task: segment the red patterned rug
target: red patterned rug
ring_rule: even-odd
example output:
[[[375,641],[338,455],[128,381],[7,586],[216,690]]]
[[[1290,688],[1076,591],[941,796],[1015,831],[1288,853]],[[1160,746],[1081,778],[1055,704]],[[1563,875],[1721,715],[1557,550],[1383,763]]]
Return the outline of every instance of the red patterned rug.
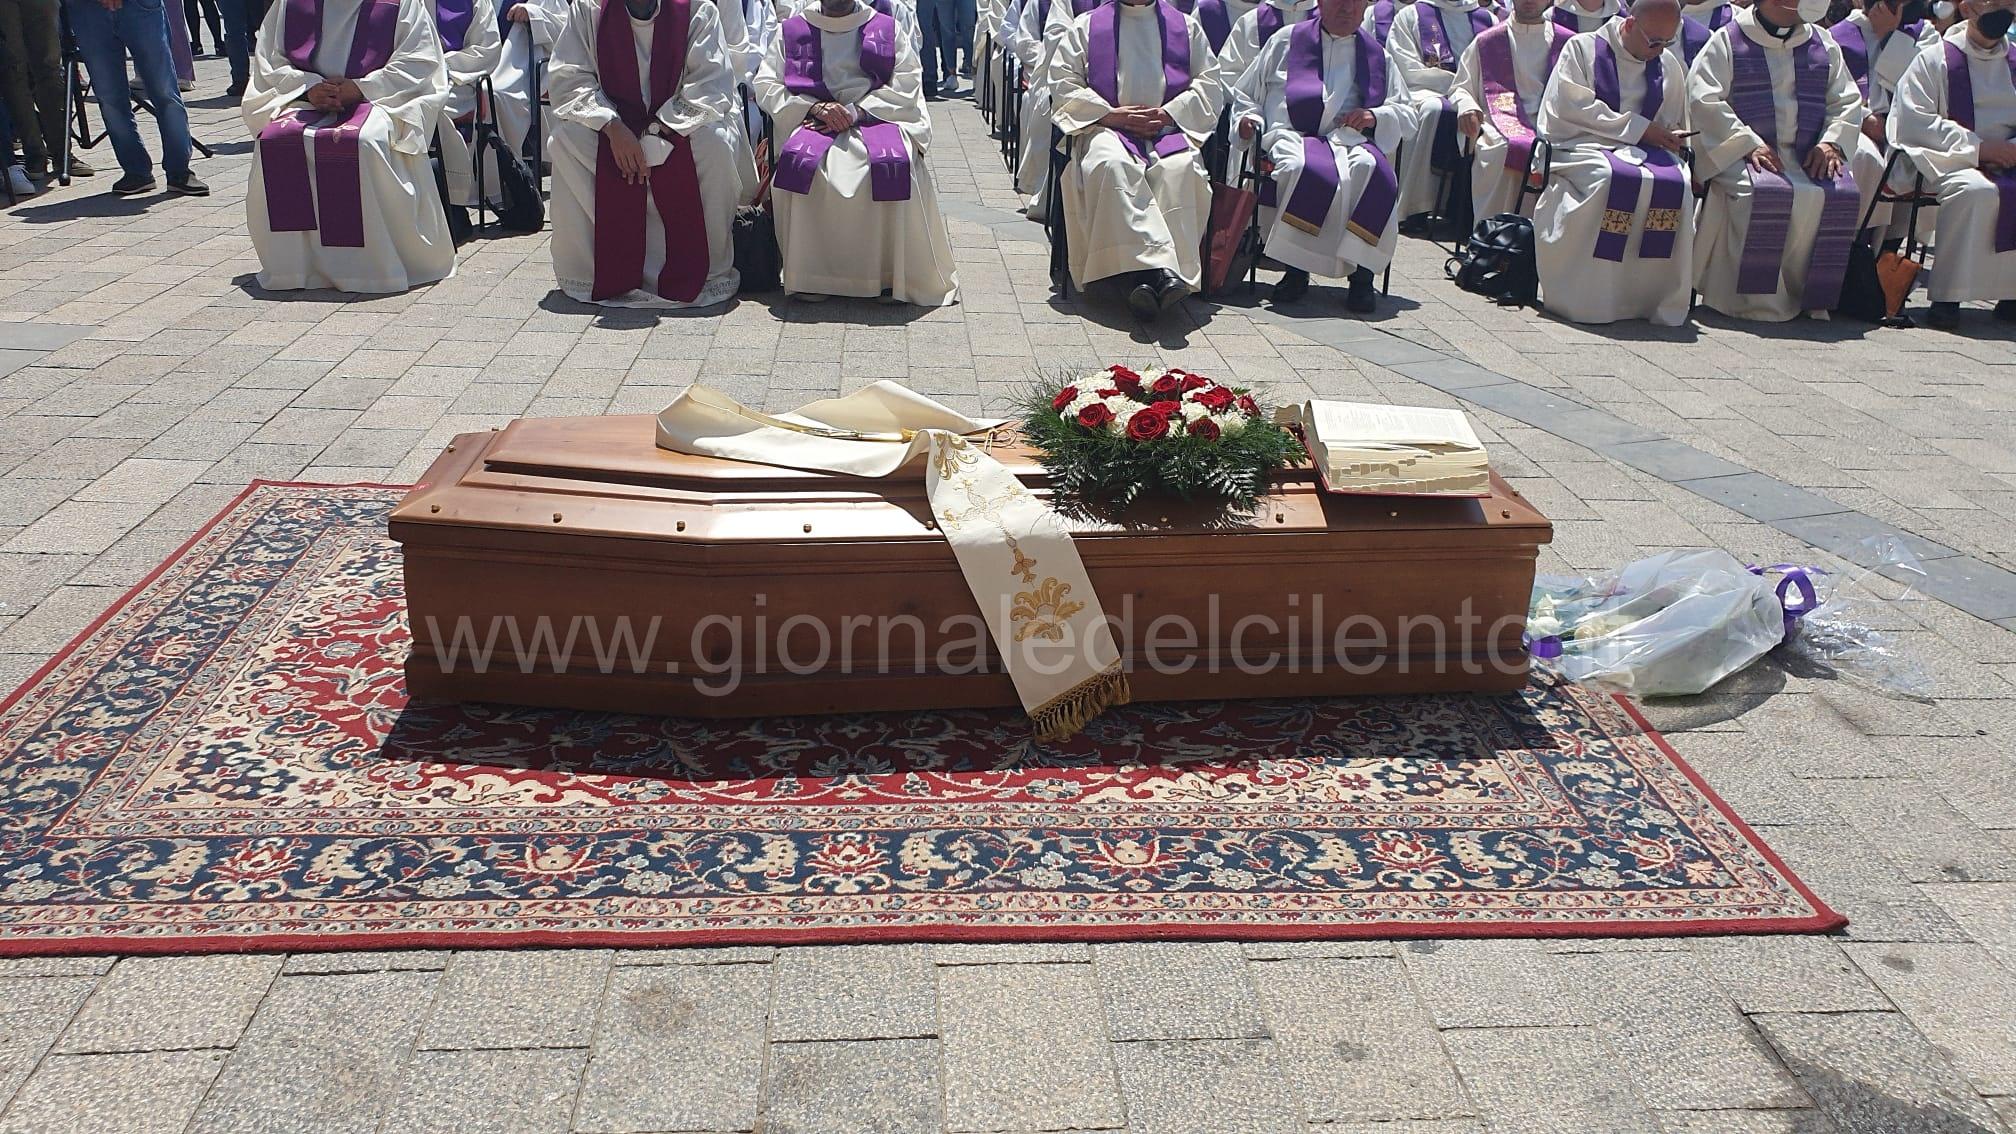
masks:
[[[1818,931],[1843,925],[1626,705],[1578,687],[1537,685],[1522,695],[1137,706],[1106,714],[1070,744],[1035,746],[1018,714],[982,711],[716,722],[406,703],[400,671],[407,645],[398,550],[384,534],[397,489],[258,484],[0,708],[0,954],[562,944],[805,943],[819,941],[1614,935]]]

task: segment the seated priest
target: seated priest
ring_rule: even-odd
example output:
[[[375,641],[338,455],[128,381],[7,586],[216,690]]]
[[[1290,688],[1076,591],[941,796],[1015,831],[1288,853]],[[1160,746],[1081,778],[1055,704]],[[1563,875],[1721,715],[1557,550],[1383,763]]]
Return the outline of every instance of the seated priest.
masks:
[[[1549,17],[1551,21],[1573,34],[1597,30],[1620,12],[1619,0],[1594,0],[1593,4],[1580,0],[1554,0]]]
[[[579,301],[622,307],[686,307],[717,304],[734,296],[740,279],[734,267],[732,224],[741,186],[732,132],[741,130],[734,99],[734,80],[722,45],[720,17],[711,0],[590,0],[575,10],[548,69],[554,122],[551,133],[553,260],[558,287]]]
[[[1228,90],[1235,88],[1268,42],[1283,29],[1315,17],[1317,13],[1317,0],[1264,0],[1237,19],[1221,51],[1218,47],[1221,79]]]
[[[1081,289],[1093,281],[1119,277],[1126,288],[1128,307],[1144,322],[1202,286],[1201,242],[1209,219],[1211,192],[1200,150],[1216,127],[1225,96],[1217,62],[1201,27],[1165,0],[1109,0],[1074,21],[1057,48],[1052,68],[1054,120],[1069,138],[1071,161],[1061,181],[1071,277]]]
[[[773,120],[780,146],[772,184],[785,290],[806,302],[819,302],[831,295],[881,298],[887,302],[942,307],[957,302],[957,282],[952,251],[926,160],[932,128],[925,106],[920,58],[892,16],[854,0],[825,0],[784,21],[755,81],[756,98]]]
[[[476,9],[487,7],[485,0],[429,0],[443,54],[449,82],[448,99],[438,121],[436,133],[449,204],[465,208],[476,206],[476,183],[471,141],[464,131],[478,108],[481,82],[495,69],[503,49],[496,20],[484,18]],[[499,183],[493,170],[486,181],[486,194],[494,201],[500,200]]]
[[[532,106],[545,92],[543,75],[547,60],[564,31],[571,10],[567,0],[504,0],[500,13],[502,45],[491,77],[492,107],[500,135],[506,147],[530,161],[535,152],[543,155],[544,138],[532,139]],[[480,12],[490,9],[485,0],[476,0]],[[486,188],[498,184],[493,172],[486,182]]]
[[[1271,39],[1247,74],[1261,118],[1257,121],[1242,109],[1238,130],[1245,137],[1264,129],[1263,145],[1274,166],[1277,208],[1263,209],[1266,254],[1289,269],[1272,294],[1275,302],[1291,302],[1307,293],[1310,274],[1347,279],[1346,309],[1363,314],[1374,310],[1373,274],[1391,261],[1397,236],[1398,181],[1386,152],[1412,136],[1416,118],[1406,98],[1405,80],[1365,21],[1366,0],[1321,0],[1320,16]]]
[[[1481,32],[1464,52],[1450,97],[1458,112],[1458,130],[1473,143],[1471,185],[1473,217],[1484,218],[1511,211],[1521,202],[1521,182],[1528,176],[1536,141],[1535,120],[1549,77],[1573,32],[1546,16],[1546,0],[1514,0],[1512,19]]]
[[[1693,281],[1693,202],[1681,153],[1686,143],[1686,73],[1675,48],[1681,20],[1677,0],[1637,0],[1628,15],[1568,41],[1542,103],[1537,125],[1553,147],[1551,176],[1535,207],[1535,250],[1543,304],[1548,311],[1575,322],[1602,323],[1641,318],[1664,325],[1681,326],[1688,319]]]
[[[1736,9],[1730,0],[1701,0],[1697,3],[1685,3],[1682,7],[1682,25],[1678,47],[1686,64],[1690,67],[1712,33],[1730,22]]]
[[[2016,323],[2016,140],[2016,67],[2008,38],[2013,0],[1964,0],[1960,9],[1966,19],[1916,58],[1898,84],[1888,121],[1889,137],[1916,165],[1938,196],[1936,254],[1927,287],[1932,306],[1927,325],[1946,331],[1957,328],[1961,301],[1993,301],[1997,320]]]
[[[1734,318],[1787,321],[1804,311],[1826,313],[1837,304],[1858,218],[1859,193],[1846,163],[1867,112],[1835,44],[1801,14],[1815,0],[1761,0],[1711,37],[1689,72],[1688,122],[1697,130],[1693,176],[1707,185],[1695,246],[1696,285],[1704,305]]]
[[[1850,157],[1850,170],[1860,191],[1858,218],[1867,213],[1872,227],[1882,230],[1889,228],[1891,205],[1875,202],[1889,157],[1886,122],[1897,82],[1922,49],[1940,38],[1930,22],[1922,19],[1903,24],[1905,0],[1871,0],[1867,7],[1858,9],[1827,29],[1864,100],[1867,111]],[[1908,189],[1911,171],[1906,167],[1898,172],[1898,187]]]
[[[455,251],[427,153],[448,93],[447,73],[428,0],[296,0],[271,5],[259,34],[240,114],[257,140],[247,199],[248,231],[261,262],[259,285],[268,290],[326,289],[387,294],[447,278],[454,271]]]
[[[1459,212],[1458,197],[1468,170],[1457,128],[1458,114],[1451,97],[1460,60],[1474,38],[1496,22],[1494,15],[1474,0],[1418,0],[1395,15],[1388,48],[1404,79],[1407,95],[1418,110],[1419,126],[1414,142],[1404,147],[1399,172],[1401,191],[1400,213],[1404,230],[1415,231],[1408,222],[1432,211]]]

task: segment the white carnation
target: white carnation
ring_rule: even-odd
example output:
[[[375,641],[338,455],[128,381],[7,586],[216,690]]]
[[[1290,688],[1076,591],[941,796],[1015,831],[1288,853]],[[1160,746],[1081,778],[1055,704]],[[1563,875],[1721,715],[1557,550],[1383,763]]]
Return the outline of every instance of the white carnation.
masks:
[[[1206,406],[1194,401],[1185,401],[1181,404],[1180,412],[1185,424],[1213,416]]]
[[[1221,433],[1227,435],[1239,433],[1246,427],[1249,419],[1242,413],[1234,409],[1229,411],[1210,414],[1210,418],[1219,426]]]
[[[1108,430],[1116,435],[1124,436],[1129,422],[1144,407],[1130,399],[1122,398],[1118,399],[1108,399],[1109,406],[1116,400],[1125,404],[1114,409],[1114,417],[1108,425]]]
[[[1102,400],[1097,393],[1089,389],[1081,389],[1065,409],[1063,416],[1068,419],[1075,419],[1079,413],[1089,406],[1099,404]]]

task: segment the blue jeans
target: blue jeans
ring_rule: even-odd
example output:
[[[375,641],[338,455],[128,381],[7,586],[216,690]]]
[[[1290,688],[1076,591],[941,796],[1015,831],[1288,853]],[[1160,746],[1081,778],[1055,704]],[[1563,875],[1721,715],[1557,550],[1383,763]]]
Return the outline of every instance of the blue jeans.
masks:
[[[220,40],[220,50],[228,57],[231,76],[231,87],[242,91],[249,79],[249,52],[250,42],[264,9],[254,6],[254,0],[219,0],[223,30]]]
[[[152,174],[152,160],[138,133],[128,87],[126,56],[129,51],[146,96],[153,105],[164,148],[161,166],[171,181],[182,179],[190,170],[191,140],[186,109],[178,88],[163,0],[125,0],[117,11],[110,11],[98,0],[65,0],[65,8],[118,161],[126,174],[145,177]]]
[[[922,69],[926,93],[935,97],[939,92],[941,77],[948,79],[956,75],[955,45],[957,12],[956,0],[919,0],[916,11],[922,43]]]

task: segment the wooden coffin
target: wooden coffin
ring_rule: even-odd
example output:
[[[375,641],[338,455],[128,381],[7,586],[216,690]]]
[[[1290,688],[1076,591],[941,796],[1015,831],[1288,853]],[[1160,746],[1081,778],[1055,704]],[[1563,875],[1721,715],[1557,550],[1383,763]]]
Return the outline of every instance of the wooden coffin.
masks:
[[[391,515],[391,535],[402,544],[414,643],[406,673],[415,698],[709,716],[1017,705],[978,621],[978,607],[927,507],[921,467],[873,480],[681,455],[655,448],[653,418],[641,416],[520,420],[499,432],[459,436]],[[1346,497],[1321,491],[1308,468],[1285,472],[1262,509],[1246,522],[1155,506],[1130,527],[1074,522],[1078,548],[1130,665],[1137,701],[1510,689],[1523,685],[1528,661],[1521,640],[1538,545],[1551,539],[1551,523],[1499,478],[1485,499]],[[1048,492],[1042,466],[1021,446],[997,443],[991,451],[1036,491]]]

